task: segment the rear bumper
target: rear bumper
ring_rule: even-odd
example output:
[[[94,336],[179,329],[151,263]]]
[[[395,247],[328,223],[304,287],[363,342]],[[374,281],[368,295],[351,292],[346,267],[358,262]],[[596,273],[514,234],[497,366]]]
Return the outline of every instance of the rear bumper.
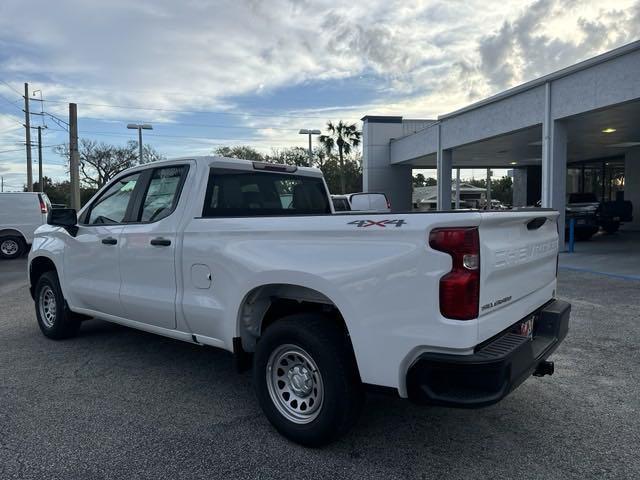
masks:
[[[571,307],[569,303],[558,300],[554,300],[535,313],[536,319],[532,338],[505,332],[480,345],[472,355],[455,355],[432,353],[422,354],[410,367],[407,374],[407,389],[409,398],[418,403],[471,408],[487,406],[498,402],[519,385],[535,371],[538,365],[550,356],[567,334]]]

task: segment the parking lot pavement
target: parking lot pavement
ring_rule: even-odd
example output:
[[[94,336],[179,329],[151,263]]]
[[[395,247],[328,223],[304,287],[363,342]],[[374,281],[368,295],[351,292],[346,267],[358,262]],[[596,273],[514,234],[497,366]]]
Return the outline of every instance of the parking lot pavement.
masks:
[[[13,260],[4,260],[0,259],[0,296],[5,292],[9,292],[22,285],[25,285],[27,281],[26,276],[26,267],[27,263],[26,256],[22,258]]]
[[[79,338],[58,342],[47,340],[39,332],[26,286],[0,295],[0,479],[275,478],[506,478],[581,478],[640,478],[640,349],[640,282],[616,279],[580,272],[562,271],[559,294],[574,303],[570,334],[554,356],[557,371],[553,377],[531,378],[498,405],[479,410],[461,410],[419,407],[393,397],[370,395],[362,419],[351,434],[325,449],[309,450],[290,443],[277,434],[261,414],[251,389],[250,374],[235,374],[230,353],[195,346],[98,321],[85,322]],[[0,277],[7,275],[3,264]]]

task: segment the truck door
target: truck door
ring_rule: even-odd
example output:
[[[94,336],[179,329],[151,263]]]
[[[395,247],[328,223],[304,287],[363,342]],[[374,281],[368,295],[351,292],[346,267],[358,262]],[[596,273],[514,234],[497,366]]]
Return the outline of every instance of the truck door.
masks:
[[[131,207],[134,194],[140,177],[140,173],[134,173],[114,181],[88,208],[79,221],[78,231],[75,236],[65,236],[64,267],[65,287],[65,295],[72,306],[110,315],[122,317],[122,307],[119,299],[120,283],[120,272],[118,266],[120,235]]]
[[[183,164],[150,169],[145,171],[145,187],[135,201],[134,210],[136,221],[124,226],[121,235],[119,262],[121,279],[120,296],[124,312],[124,317],[131,320],[169,329],[176,328],[176,313],[175,306],[177,290],[176,273],[176,244],[180,215],[175,212],[189,167]]]

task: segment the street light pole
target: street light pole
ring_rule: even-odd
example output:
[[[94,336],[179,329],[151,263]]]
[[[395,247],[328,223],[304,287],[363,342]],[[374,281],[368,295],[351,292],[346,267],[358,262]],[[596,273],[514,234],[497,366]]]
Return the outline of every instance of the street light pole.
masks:
[[[300,134],[308,135],[308,144],[309,166],[313,165],[312,164],[313,157],[312,146],[312,135],[320,135],[321,131],[317,129],[311,129],[313,130],[305,129],[301,129],[300,128],[299,133]]]
[[[152,125],[148,124],[128,124],[127,127],[129,129],[138,129],[139,151],[139,159],[140,163],[143,163],[143,151],[142,134],[142,130],[151,130],[153,129]]]

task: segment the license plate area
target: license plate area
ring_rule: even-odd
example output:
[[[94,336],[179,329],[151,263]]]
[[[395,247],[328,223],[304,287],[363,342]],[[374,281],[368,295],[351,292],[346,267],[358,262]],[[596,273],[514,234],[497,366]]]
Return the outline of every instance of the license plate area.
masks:
[[[529,338],[532,338],[533,336],[535,325],[536,315],[532,314],[527,317],[514,325],[511,330],[511,333]]]

